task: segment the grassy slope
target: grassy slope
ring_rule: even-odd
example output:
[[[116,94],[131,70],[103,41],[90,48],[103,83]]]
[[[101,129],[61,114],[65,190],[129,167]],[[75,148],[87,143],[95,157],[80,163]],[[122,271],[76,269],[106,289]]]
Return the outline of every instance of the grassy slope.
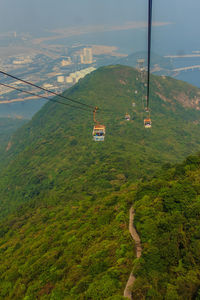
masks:
[[[130,270],[133,257],[131,242],[128,232],[128,206],[133,198],[131,189],[126,188],[132,182],[151,175],[162,163],[179,161],[188,154],[199,149],[199,125],[197,121],[200,113],[191,109],[184,109],[174,98],[180,93],[189,94],[191,98],[200,91],[178,81],[153,77],[152,86],[152,109],[153,129],[148,131],[143,129],[143,120],[145,116],[142,105],[143,87],[137,79],[139,75],[133,68],[117,66],[102,68],[88,76],[65,94],[110,111],[98,115],[107,128],[105,143],[94,143],[91,136],[92,128],[92,115],[50,103],[44,107],[23,129],[18,131],[12,141],[12,147],[6,154],[6,159],[10,161],[7,167],[1,174],[1,210],[2,216],[17,209],[16,214],[8,216],[8,222],[2,221],[0,248],[2,256],[1,270],[3,274],[1,285],[1,296],[10,299],[36,299],[85,299],[95,299],[105,299],[121,294]],[[135,120],[128,123],[123,120],[126,111],[131,112]],[[171,102],[164,102],[156,93],[160,88],[161,93],[170,98]],[[136,107],[133,112],[131,104],[134,100]]]

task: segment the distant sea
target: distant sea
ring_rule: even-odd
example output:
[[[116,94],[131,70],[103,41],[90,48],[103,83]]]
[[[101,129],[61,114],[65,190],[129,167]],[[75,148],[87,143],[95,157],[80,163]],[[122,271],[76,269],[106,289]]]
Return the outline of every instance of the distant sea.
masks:
[[[70,47],[75,44],[78,43],[86,45],[95,44],[105,45],[110,46],[114,46],[118,47],[118,51],[122,53],[130,54],[134,52],[143,51],[147,48],[147,29],[131,29],[129,30],[124,30],[103,32],[88,34],[61,39],[57,39],[54,41],[49,41],[50,45],[51,43],[66,45],[66,47]],[[152,34],[152,51],[160,55],[179,54],[189,53],[195,50],[200,50],[200,40],[194,37],[185,35],[179,32],[181,29],[174,25],[166,25],[168,26],[153,27]]]
[[[51,43],[66,45],[66,47],[70,47],[76,44],[90,45],[92,44],[112,46],[118,47],[118,52],[127,54],[131,54],[140,51],[145,51],[147,48],[147,33],[146,29],[132,29],[130,30],[125,30],[102,32],[71,37],[69,38],[59,39],[49,41],[50,45]],[[178,26],[172,25],[157,27],[153,27],[152,34],[152,51],[157,54],[162,56],[167,55],[184,54],[199,50],[200,52],[200,39],[197,39],[191,35],[184,34]],[[37,112],[44,102],[39,100],[35,101],[31,101],[0,105],[0,116],[15,115],[19,115],[23,117],[30,118]],[[176,78],[190,83],[200,88],[200,71],[198,70],[193,71],[181,72]],[[197,64],[200,64],[200,58],[193,59],[180,59],[172,60],[175,68]]]
[[[19,117],[27,119],[31,119],[32,116],[43,106],[45,102],[48,102],[45,100],[30,100],[28,101],[20,102],[4,104],[0,104],[0,117],[11,117],[16,118],[14,117]]]
[[[177,76],[173,78],[175,78],[180,80],[185,81],[191,84],[200,88],[200,70],[196,70],[192,71],[182,72]]]
[[[127,54],[131,54],[140,51],[145,51],[147,48],[147,33],[146,29],[133,29],[129,30],[125,30],[104,32],[92,34],[87,34],[79,36],[67,38],[60,40],[55,40],[55,43],[66,45],[66,47],[70,47],[76,43],[79,43],[85,45],[97,44],[110,46],[114,46],[118,47],[118,52]],[[179,27],[172,25],[160,27],[153,27],[152,36],[152,51],[157,54],[162,56],[169,55],[173,55],[190,54],[194,51],[200,51],[200,40],[196,39],[191,36],[184,36],[184,33],[179,34]],[[185,81],[194,85],[200,88],[200,70],[181,72],[176,78]],[[178,68],[195,65],[200,65],[200,57],[196,58],[178,58],[172,60],[174,68]]]

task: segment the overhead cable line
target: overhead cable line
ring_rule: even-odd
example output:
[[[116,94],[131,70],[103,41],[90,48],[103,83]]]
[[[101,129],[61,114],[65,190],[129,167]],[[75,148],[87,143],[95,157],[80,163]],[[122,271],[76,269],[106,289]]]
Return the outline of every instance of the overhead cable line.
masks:
[[[150,86],[150,73],[151,57],[151,37],[152,21],[152,0],[149,0],[148,9],[148,62],[147,79],[147,110],[149,110],[149,102]]]
[[[0,73],[14,79],[29,85],[44,91],[54,95],[72,102],[76,103],[80,105],[85,106],[91,109],[94,109],[94,106],[89,105],[76,100],[59,94],[44,88],[30,82],[19,78],[15,76],[5,72],[1,71],[0,72]]]
[[[86,111],[91,112],[91,110],[78,106],[72,105],[68,103],[62,102],[53,98],[52,99],[45,96],[39,95],[38,94],[23,90],[19,88],[14,87],[7,84],[1,83],[0,84],[0,85],[13,89],[17,91],[18,91],[29,94],[30,95],[38,97],[44,99],[48,99],[46,100],[54,102],[64,105],[69,106],[74,108],[79,109]]]

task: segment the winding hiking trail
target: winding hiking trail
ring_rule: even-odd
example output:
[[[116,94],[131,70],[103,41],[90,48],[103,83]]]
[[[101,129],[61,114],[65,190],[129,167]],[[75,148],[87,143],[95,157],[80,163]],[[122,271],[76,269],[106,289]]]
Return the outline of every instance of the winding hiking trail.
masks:
[[[136,257],[138,258],[141,256],[142,252],[142,250],[140,238],[134,226],[134,219],[135,213],[133,207],[131,207],[129,213],[129,231],[135,243],[136,251]],[[132,300],[131,288],[136,278],[135,277],[131,271],[131,273],[130,275],[124,291],[124,297],[125,297]]]

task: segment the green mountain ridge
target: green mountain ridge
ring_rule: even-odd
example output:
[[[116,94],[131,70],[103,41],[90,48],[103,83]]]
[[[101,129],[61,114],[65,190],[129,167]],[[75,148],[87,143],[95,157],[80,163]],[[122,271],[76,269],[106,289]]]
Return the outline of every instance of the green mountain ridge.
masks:
[[[10,146],[4,159],[10,161],[7,168],[2,171],[1,187],[2,195],[1,208],[5,211],[6,203],[9,203],[9,209],[30,199],[44,197],[43,192],[48,192],[50,198],[52,192],[59,192],[63,187],[63,178],[65,183],[65,189],[68,193],[72,190],[81,193],[91,192],[91,187],[94,186],[92,193],[101,191],[106,188],[112,190],[115,185],[112,181],[118,180],[116,176],[123,174],[124,181],[136,180],[152,173],[161,163],[180,160],[193,151],[199,151],[199,112],[194,109],[192,102],[198,96],[199,90],[187,84],[168,78],[164,79],[152,76],[152,101],[151,105],[153,126],[150,131],[144,129],[143,120],[146,116],[144,112],[144,104],[145,88],[138,78],[140,74],[130,67],[114,66],[102,68],[88,76],[65,94],[71,97],[92,105],[97,105],[107,111],[100,113],[98,118],[107,126],[106,141],[102,144],[94,143],[91,136],[93,123],[92,118],[92,112],[90,113],[62,106],[56,103],[47,103],[24,128],[20,129],[10,142]],[[128,123],[124,120],[124,115],[128,110],[135,119]],[[184,96],[186,100],[186,107],[190,102],[192,109],[182,107]],[[132,109],[132,101],[136,102],[136,108]],[[107,175],[110,168],[116,169]]]
[[[133,264],[134,254],[132,243],[128,230],[128,210],[133,201],[137,184],[159,171],[162,164],[179,162],[192,152],[197,152],[200,146],[199,133],[200,127],[198,105],[199,89],[185,83],[167,77],[163,78],[152,75],[151,88],[151,115],[153,127],[149,130],[144,129],[143,121],[146,116],[144,110],[145,88],[140,79],[140,73],[132,68],[118,65],[101,68],[89,75],[75,86],[63,94],[101,109],[96,118],[106,125],[106,137],[104,143],[95,143],[92,139],[93,114],[54,103],[48,103],[36,114],[30,122],[17,131],[10,141],[10,147],[3,156],[8,165],[1,170],[0,183],[1,196],[0,200],[1,214],[0,251],[1,255],[0,272],[3,276],[0,282],[1,297],[9,299],[120,299]],[[134,118],[130,122],[124,121],[124,116],[127,111]],[[133,101],[136,107],[131,107]]]

